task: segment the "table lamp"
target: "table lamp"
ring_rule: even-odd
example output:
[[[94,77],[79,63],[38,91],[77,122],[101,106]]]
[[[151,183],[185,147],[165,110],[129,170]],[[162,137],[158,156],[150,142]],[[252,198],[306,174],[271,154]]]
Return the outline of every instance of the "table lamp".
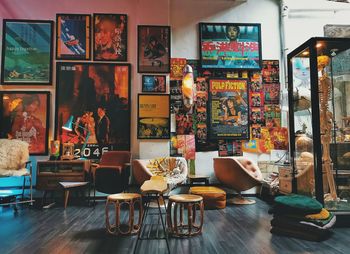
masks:
[[[84,149],[86,148],[87,142],[90,136],[90,132],[89,129],[83,126],[78,124],[78,122],[74,122],[74,118],[75,117],[71,116],[70,117],[66,123],[62,126],[62,130],[63,129],[70,132],[73,130],[73,125],[77,126],[82,129],[88,132],[84,141],[84,142],[83,146],[81,150],[81,159],[84,159]],[[72,156],[74,157],[73,153],[69,152],[69,153],[72,154],[67,156]],[[65,151],[65,149],[62,150]],[[68,143],[69,145],[69,142]]]

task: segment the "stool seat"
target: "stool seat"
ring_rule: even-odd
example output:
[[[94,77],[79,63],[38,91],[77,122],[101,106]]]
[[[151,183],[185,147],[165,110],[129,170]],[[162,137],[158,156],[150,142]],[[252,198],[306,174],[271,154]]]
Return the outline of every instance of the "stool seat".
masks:
[[[219,188],[211,186],[197,186],[195,187],[191,187],[189,191],[190,194],[198,195],[202,196],[204,201],[204,205],[206,209],[222,209],[226,207],[226,192],[223,190]]]
[[[169,200],[173,202],[179,203],[183,203],[198,202],[202,201],[203,199],[202,197],[198,195],[184,194],[180,194],[178,195],[174,195],[169,197]]]
[[[152,179],[144,182],[140,188],[142,193],[145,194],[149,193],[150,195],[151,193],[158,194],[162,194],[168,190],[167,182],[163,180],[152,180]]]
[[[116,194],[108,195],[107,200],[113,201],[117,201],[130,200],[141,198],[141,195],[136,193],[118,193],[120,194]]]

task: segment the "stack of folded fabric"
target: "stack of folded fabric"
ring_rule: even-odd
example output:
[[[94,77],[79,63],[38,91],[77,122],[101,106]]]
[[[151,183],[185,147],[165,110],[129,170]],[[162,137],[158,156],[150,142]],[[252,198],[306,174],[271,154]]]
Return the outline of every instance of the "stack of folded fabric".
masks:
[[[321,203],[316,200],[306,196],[298,195],[294,195],[276,197],[274,207],[268,212],[273,213],[274,216],[271,222],[272,230],[271,228],[271,233],[286,236],[299,238],[312,241],[321,241],[327,239],[331,233],[330,229],[335,223],[336,219],[335,215],[323,208]]]

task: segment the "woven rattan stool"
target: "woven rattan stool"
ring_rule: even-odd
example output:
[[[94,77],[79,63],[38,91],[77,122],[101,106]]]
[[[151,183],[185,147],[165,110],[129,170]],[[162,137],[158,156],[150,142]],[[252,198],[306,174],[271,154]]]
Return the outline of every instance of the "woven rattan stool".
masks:
[[[201,233],[203,224],[204,212],[204,208],[203,199],[201,196],[188,194],[181,194],[177,195],[169,196],[169,201],[167,211],[167,220],[169,232],[174,236],[181,237],[188,237],[196,235]],[[184,209],[187,208],[187,224],[184,223]],[[199,223],[196,224],[196,218],[198,209],[199,211]],[[178,217],[178,210],[179,212],[179,220]]]
[[[108,233],[118,235],[118,234],[123,235],[130,235],[138,233],[140,229],[141,220],[142,216],[142,200],[140,194],[132,193],[122,193],[118,194],[108,195],[105,209],[106,215],[106,228]],[[127,204],[129,207],[129,217],[127,227],[125,231],[121,229],[122,224],[120,224],[120,219],[121,209],[120,209],[123,204]],[[110,204],[114,204],[115,208],[115,224],[113,225],[110,224],[109,215],[109,208]],[[138,204],[139,210],[138,223],[134,225],[134,212],[135,204]]]

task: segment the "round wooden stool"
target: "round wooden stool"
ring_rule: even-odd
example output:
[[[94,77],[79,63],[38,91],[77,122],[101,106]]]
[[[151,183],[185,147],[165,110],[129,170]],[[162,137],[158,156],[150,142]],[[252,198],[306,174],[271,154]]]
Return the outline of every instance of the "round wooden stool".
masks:
[[[127,235],[139,233],[138,232],[140,229],[142,214],[142,199],[140,194],[132,193],[122,193],[118,194],[108,195],[105,209],[106,215],[106,228],[109,234],[114,234]],[[127,204],[129,207],[129,217],[126,231],[121,230],[120,217],[120,213],[121,213],[120,209],[123,204]],[[111,226],[109,219],[109,213],[108,209],[110,204],[114,204],[115,208],[115,224]],[[137,202],[139,206],[139,210],[138,223],[134,226],[134,207]]]
[[[169,201],[167,211],[167,221],[169,230],[174,236],[183,237],[188,237],[196,235],[201,233],[203,224],[204,214],[204,208],[203,199],[201,196],[188,194],[181,194],[177,195],[169,196]],[[197,206],[200,213],[199,224],[196,224],[196,220]],[[187,208],[187,224],[184,223],[184,208]],[[178,209],[180,212],[178,221]]]

